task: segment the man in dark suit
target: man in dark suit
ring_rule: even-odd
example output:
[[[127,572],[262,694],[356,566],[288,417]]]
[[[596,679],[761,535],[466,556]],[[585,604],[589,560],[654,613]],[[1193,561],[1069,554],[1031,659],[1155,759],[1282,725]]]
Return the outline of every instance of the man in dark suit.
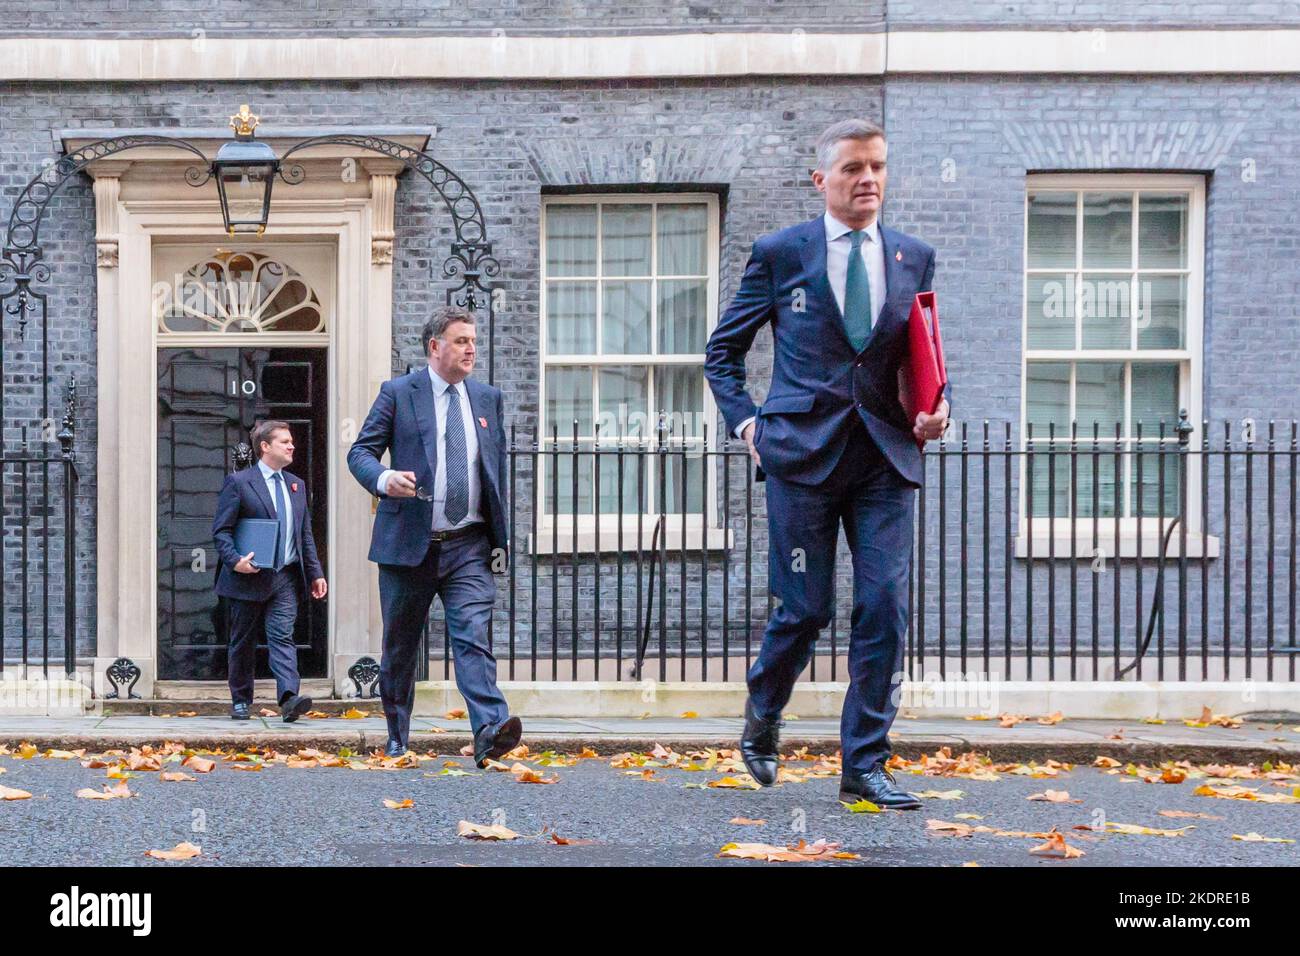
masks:
[[[796,679],[809,662],[818,633],[834,616],[833,578],[839,525],[843,525],[853,560],[854,596],[849,649],[849,682],[842,713],[842,800],[866,799],[888,808],[919,809],[920,801],[897,787],[884,764],[890,755],[888,730],[896,714],[906,620],[915,490],[924,479],[917,438],[938,438],[948,417],[948,392],[935,413],[908,421],[899,398],[899,368],[908,355],[907,321],[915,293],[930,290],[935,266],[934,250],[928,244],[878,223],[886,182],[886,141],[882,129],[863,120],[847,120],[831,126],[819,139],[812,182],[825,197],[825,215],[757,239],[734,299],[708,341],[705,373],[730,432],[744,439],[766,485],[770,588],[779,601],[767,624],[762,648],[750,670],[741,755],[754,778],[765,787],[777,781],[779,721]],[[771,386],[761,407],[745,391],[745,357],[759,328],[771,322],[775,350]]]
[[[284,470],[293,460],[294,446],[290,427],[283,421],[262,421],[251,430],[251,442],[259,460],[254,465],[228,476],[220,493],[212,530],[222,565],[218,573],[217,594],[228,599],[229,614],[228,677],[232,697],[231,718],[247,721],[253,696],[256,636],[264,628],[283,721],[292,723],[312,707],[312,698],[301,695],[293,633],[302,594],[309,589],[314,600],[326,597],[327,585],[314,542],[305,484],[299,477]],[[258,567],[253,566],[254,552],[242,556],[235,547],[234,532],[241,518],[271,519],[279,522],[275,555],[256,555]]]
[[[502,392],[470,377],[476,356],[474,314],[461,307],[438,308],[424,327],[421,339],[429,366],[384,384],[348,454],[349,469],[366,491],[379,497],[368,559],[379,564],[379,585],[384,627],[379,687],[388,725],[387,756],[399,756],[407,752],[419,641],[434,595],[441,595],[454,659],[457,685],[466,701],[474,737],[474,757],[479,766],[512,750],[522,737],[522,721],[510,714],[496,680],[496,663],[486,637],[497,591],[492,568],[503,569],[508,554],[505,509],[506,446]],[[385,452],[392,452],[388,467],[380,461]]]

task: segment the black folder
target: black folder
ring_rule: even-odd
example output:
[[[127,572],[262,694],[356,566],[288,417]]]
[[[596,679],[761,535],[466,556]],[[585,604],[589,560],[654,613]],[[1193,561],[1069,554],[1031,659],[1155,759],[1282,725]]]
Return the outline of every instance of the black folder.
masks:
[[[255,567],[273,569],[277,553],[279,523],[277,519],[243,518],[238,521],[234,531],[234,543],[237,551],[241,557],[253,552],[252,562]]]

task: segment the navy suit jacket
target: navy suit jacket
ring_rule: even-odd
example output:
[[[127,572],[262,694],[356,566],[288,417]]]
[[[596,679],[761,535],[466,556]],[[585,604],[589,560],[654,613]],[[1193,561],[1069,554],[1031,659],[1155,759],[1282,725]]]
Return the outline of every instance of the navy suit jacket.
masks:
[[[387,469],[414,472],[417,484],[432,491],[437,467],[437,420],[432,384],[427,367],[384,383],[347,457],[350,471],[366,491],[374,496],[379,476]],[[505,516],[506,444],[502,390],[471,378],[464,379],[478,441],[480,511],[487,523],[491,546],[507,552],[507,532]],[[377,563],[417,567],[423,560],[428,549],[433,519],[432,502],[413,497],[395,498],[384,495],[379,500],[368,559]],[[391,452],[389,466],[380,461],[385,452]]]
[[[276,512],[262,474],[255,461],[250,467],[228,475],[221,490],[213,523],[213,536],[221,564],[217,578],[217,592],[220,596],[252,601],[264,601],[271,597],[273,573],[268,569],[261,569],[252,574],[238,573],[233,568],[243,556],[235,549],[234,532],[237,522],[242,518],[276,518]],[[293,536],[305,585],[311,581],[325,576],[319,561],[312,531],[305,482],[287,471],[283,472],[293,517]]]
[[[935,249],[920,240],[880,225],[886,272],[886,299],[870,335],[860,353],[852,347],[828,278],[824,219],[818,218],[757,239],[734,299],[709,339],[706,349],[705,374],[731,435],[742,421],[756,415],[754,443],[762,464],[759,480],[765,472],[797,483],[815,485],[826,479],[838,461],[849,436],[853,416],[858,416],[891,465],[909,482],[918,486],[923,482],[922,460],[899,397],[899,367],[908,355],[907,323],[915,293],[930,290],[935,266]],[[745,390],[745,357],[759,328],[770,322],[773,328],[774,354],[771,385],[763,404],[757,407]]]

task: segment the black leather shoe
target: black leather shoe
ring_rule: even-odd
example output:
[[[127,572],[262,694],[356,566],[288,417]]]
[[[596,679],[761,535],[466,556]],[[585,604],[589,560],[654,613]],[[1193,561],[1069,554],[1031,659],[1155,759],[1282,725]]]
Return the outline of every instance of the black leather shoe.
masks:
[[[498,725],[486,725],[476,734],[474,744],[476,765],[481,769],[489,759],[496,760],[516,747],[522,736],[522,722],[517,716],[511,716]]]
[[[246,721],[250,719],[249,704],[245,703],[232,703],[230,711],[230,716],[232,720]]]
[[[387,742],[384,753],[385,757],[395,758],[399,758],[405,755],[408,751],[408,747],[403,743],[394,739],[390,738]]]
[[[891,773],[882,765],[878,765],[864,774],[842,777],[839,797],[842,802],[852,803],[865,799],[882,808],[905,810],[921,809],[922,803],[916,796],[901,789],[897,786]]]
[[[282,719],[286,723],[294,722],[301,716],[312,708],[313,702],[312,698],[301,695],[293,695],[284,702],[281,706]]]
[[[745,707],[745,725],[740,749],[745,766],[756,782],[765,787],[774,785],[777,779],[779,762],[779,738],[780,720],[770,720],[758,717],[753,712],[751,701],[747,699]]]

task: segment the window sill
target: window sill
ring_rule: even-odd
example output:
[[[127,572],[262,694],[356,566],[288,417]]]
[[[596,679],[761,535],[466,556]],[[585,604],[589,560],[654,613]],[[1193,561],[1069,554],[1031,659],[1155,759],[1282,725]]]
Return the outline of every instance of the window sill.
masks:
[[[557,531],[547,528],[540,529],[535,540],[531,532],[526,536],[525,553],[537,556],[583,554],[597,554],[595,528],[579,526],[575,540],[573,528],[562,524]],[[730,530],[721,528],[704,529],[687,525],[684,532],[684,544],[688,557],[693,553],[698,556],[701,551],[723,551],[732,549],[734,537]],[[656,517],[648,517],[643,523],[640,535],[640,547],[643,557],[652,554],[652,548],[664,547],[670,558],[675,554],[680,555],[683,545],[683,530],[669,519],[666,530],[657,542],[652,540]],[[638,546],[638,530],[634,527],[623,529],[622,546],[620,550],[617,527],[601,528],[599,539],[599,553],[636,555]]]
[[[1144,529],[1140,539],[1135,532],[1126,533],[1121,529],[1118,541],[1118,559],[1137,559],[1140,551],[1143,560],[1157,560],[1164,539],[1153,530]],[[1070,561],[1071,538],[1069,532],[1058,530],[1053,537],[1045,532],[1032,534],[1033,561],[1049,559],[1049,550],[1054,546],[1054,559]],[[1220,554],[1220,542],[1217,536],[1188,531],[1187,536],[1187,558],[1192,559],[1217,559]],[[1077,531],[1074,537],[1074,560],[1079,561],[1090,561],[1094,558],[1092,530]],[[1114,532],[1108,534],[1098,531],[1097,548],[1107,560],[1116,556]],[[1014,556],[1018,559],[1028,559],[1030,535],[1022,534],[1016,536],[1014,542]],[[1167,560],[1180,557],[1180,531],[1175,529],[1169,541],[1165,556]]]

